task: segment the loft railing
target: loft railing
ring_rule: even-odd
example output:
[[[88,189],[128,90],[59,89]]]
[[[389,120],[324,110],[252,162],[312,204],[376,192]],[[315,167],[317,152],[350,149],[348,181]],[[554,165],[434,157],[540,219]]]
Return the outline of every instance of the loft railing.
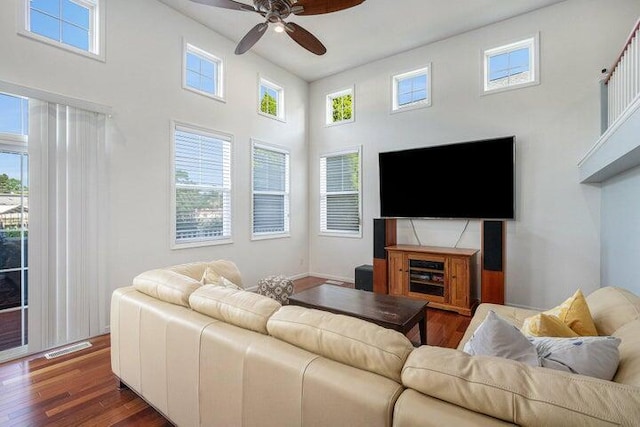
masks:
[[[628,37],[620,54],[606,75],[604,81],[603,101],[602,105],[603,111],[603,132],[613,124],[617,119],[621,117],[627,108],[633,103],[640,93],[640,42],[639,38],[640,28],[640,20],[639,18]]]

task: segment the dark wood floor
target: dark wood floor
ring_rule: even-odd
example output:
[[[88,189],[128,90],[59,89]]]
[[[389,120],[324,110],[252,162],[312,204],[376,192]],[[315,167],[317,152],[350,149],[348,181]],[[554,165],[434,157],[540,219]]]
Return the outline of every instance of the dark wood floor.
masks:
[[[93,347],[51,360],[44,358],[42,354],[30,356],[0,365],[0,426],[172,426],[169,422],[130,390],[119,390],[117,380],[111,371],[110,360],[110,335],[103,335],[89,340]],[[471,319],[454,313],[433,309],[427,309],[427,340],[429,345],[456,348]],[[325,279],[309,277],[295,281],[295,292],[323,283]],[[415,343],[420,339],[417,327],[407,335]],[[340,286],[353,287],[352,283],[344,283]]]

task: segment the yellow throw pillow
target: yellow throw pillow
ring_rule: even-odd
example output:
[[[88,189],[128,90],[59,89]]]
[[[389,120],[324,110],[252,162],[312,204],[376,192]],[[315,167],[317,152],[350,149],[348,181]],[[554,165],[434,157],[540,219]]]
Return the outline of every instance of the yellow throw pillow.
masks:
[[[550,310],[545,311],[544,314],[556,316],[561,321],[570,328],[577,334],[581,336],[597,336],[598,334],[585,298],[581,290],[579,288],[574,294],[560,305]]]
[[[541,313],[525,319],[521,330],[524,335],[539,337],[576,337],[579,335],[555,316]]]

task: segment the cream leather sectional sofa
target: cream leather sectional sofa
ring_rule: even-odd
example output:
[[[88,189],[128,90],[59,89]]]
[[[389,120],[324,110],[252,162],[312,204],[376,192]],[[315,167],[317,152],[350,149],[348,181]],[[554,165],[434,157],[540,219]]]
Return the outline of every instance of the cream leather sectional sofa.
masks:
[[[586,298],[600,334],[619,336],[621,361],[613,382],[542,368],[535,368],[506,359],[468,355],[459,350],[426,346],[415,348],[404,335],[361,320],[293,306],[281,306],[276,301],[247,291],[199,283],[207,266],[240,286],[242,278],[232,262],[221,260],[180,265],[146,272],[136,277],[132,286],[116,289],[111,298],[111,358],[113,371],[118,378],[178,426],[488,426],[511,425],[536,426],[574,426],[607,425],[640,426],[640,298],[627,291],[613,287],[601,288]],[[460,350],[490,309],[517,326],[535,312],[504,306],[481,304],[459,346]]]

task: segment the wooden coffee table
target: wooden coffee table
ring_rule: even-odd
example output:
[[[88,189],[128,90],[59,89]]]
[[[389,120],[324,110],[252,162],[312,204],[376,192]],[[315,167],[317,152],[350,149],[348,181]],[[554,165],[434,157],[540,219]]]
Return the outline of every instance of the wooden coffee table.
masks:
[[[426,329],[426,307],[428,302],[405,297],[380,294],[328,284],[322,284],[289,296],[289,304],[323,310],[338,314],[343,314],[369,321],[384,327],[398,331],[406,335],[415,325],[419,324],[421,344],[427,344]]]

